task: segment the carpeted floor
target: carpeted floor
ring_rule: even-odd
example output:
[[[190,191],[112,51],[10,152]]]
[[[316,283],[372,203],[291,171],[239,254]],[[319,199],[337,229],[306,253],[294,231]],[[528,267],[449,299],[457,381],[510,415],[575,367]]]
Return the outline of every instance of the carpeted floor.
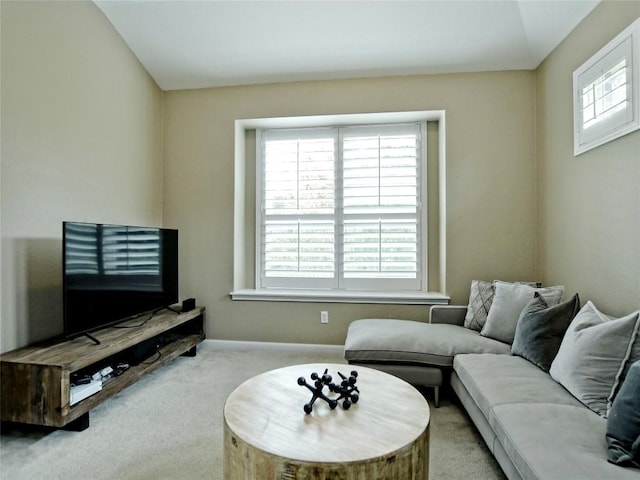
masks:
[[[303,363],[345,363],[339,351],[329,352],[311,348],[296,350],[290,348],[228,348],[207,342],[199,347],[196,358],[181,357],[135,384],[90,412],[90,428],[82,432],[4,426],[0,436],[0,478],[13,480],[60,479],[72,480],[97,479],[137,480],[154,479],[203,479],[222,480],[222,411],[225,399],[239,384],[255,375],[275,368]],[[464,412],[456,403],[445,397],[437,410],[431,403],[430,480],[477,479],[504,479],[502,472]]]

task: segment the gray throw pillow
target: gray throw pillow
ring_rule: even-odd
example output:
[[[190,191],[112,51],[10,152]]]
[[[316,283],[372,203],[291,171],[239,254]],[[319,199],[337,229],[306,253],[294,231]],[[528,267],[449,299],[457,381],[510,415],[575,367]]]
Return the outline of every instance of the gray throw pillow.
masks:
[[[464,323],[464,327],[480,332],[486,323],[487,316],[493,301],[495,290],[493,282],[478,280],[472,280],[471,285],[468,305]],[[517,282],[515,283],[527,285],[540,288],[541,284],[537,282]]]
[[[614,318],[600,312],[591,301],[588,301],[572,321],[564,337],[559,350],[550,368],[551,377],[566,388],[570,393],[588,407],[605,418],[615,396],[626,362],[630,357],[634,341],[637,335],[640,324],[640,310],[621,318]]]
[[[564,286],[559,286],[540,288],[535,288],[528,285],[494,281],[495,295],[484,326],[480,333],[484,336],[506,343],[512,344],[518,319],[523,309],[534,297],[534,292],[539,292],[549,306],[555,305],[560,302],[564,290]]]
[[[608,461],[617,465],[640,468],[640,361],[633,363],[612,405],[607,422],[606,433],[606,438],[608,449]]]
[[[554,306],[549,306],[537,291],[535,297],[524,309],[521,313],[517,323],[512,349],[513,354],[523,357],[543,370],[548,371],[560,347],[564,335],[569,325],[580,309],[580,301],[577,293],[569,300]]]

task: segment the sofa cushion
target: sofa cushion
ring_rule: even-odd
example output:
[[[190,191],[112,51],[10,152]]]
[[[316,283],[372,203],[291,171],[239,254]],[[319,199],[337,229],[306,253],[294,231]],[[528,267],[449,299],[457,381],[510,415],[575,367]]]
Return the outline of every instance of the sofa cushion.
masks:
[[[613,402],[607,422],[606,435],[610,462],[619,465],[640,468],[640,361],[636,361],[631,367],[627,376]]]
[[[557,355],[550,369],[551,376],[587,406],[602,416],[606,416],[612,402],[626,362],[630,357],[633,345],[640,325],[639,312],[635,312],[624,317],[616,319],[603,314],[589,300],[580,311],[570,325],[564,337]]]
[[[481,335],[511,344],[513,340],[518,319],[523,309],[534,297],[534,293],[538,292],[550,306],[559,304],[565,287],[559,286],[540,288],[535,288],[528,285],[494,281],[495,295],[484,326],[481,331]]]
[[[543,297],[536,291],[534,299],[525,308],[519,317],[512,346],[512,353],[526,359],[543,370],[548,371],[559,349],[564,335],[569,325],[580,309],[580,301],[577,293],[568,301],[552,306],[548,306]]]
[[[452,367],[454,355],[461,353],[480,353],[489,352],[510,355],[510,346],[482,336],[478,332],[458,325],[442,324],[432,324],[415,321],[387,319],[363,319],[354,321],[349,326],[345,343],[345,360],[352,362],[362,362],[385,363],[402,362],[417,363],[443,367]]]
[[[493,418],[492,409],[498,405],[512,403],[534,404],[539,403],[555,403],[582,407],[582,404],[571,395],[560,385],[551,379],[549,375],[521,357],[489,354],[470,354],[456,356],[453,367],[458,376],[488,421],[493,427]]]
[[[607,421],[583,406],[549,403],[543,401],[547,396],[546,390],[539,391],[540,403],[516,403],[497,405],[493,410],[494,421],[493,426],[497,438],[523,479],[638,479],[638,471],[634,469],[625,469],[607,462],[607,451],[604,436]]]

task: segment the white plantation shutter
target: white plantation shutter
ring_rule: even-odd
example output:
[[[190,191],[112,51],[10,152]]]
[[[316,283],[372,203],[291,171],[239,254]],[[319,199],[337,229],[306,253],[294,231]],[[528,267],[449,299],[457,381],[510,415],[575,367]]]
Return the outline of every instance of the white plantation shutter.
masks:
[[[343,155],[342,164],[343,190],[343,255],[342,270],[344,278],[343,285],[349,289],[402,288],[419,290],[419,220],[420,194],[418,182],[420,175],[420,124],[383,127],[346,128],[342,134]]]
[[[259,201],[260,219],[258,223],[258,280],[261,288],[322,288],[356,290],[421,290],[422,224],[421,196],[422,132],[424,124],[395,125],[262,131],[260,135]]]
[[[632,43],[630,37],[621,43],[599,62],[579,76],[579,104],[580,122],[579,126],[582,142],[588,142],[617,128],[625,125],[633,120],[633,110],[628,107],[631,101],[632,95],[631,85],[632,73],[630,66]]]
[[[583,129],[588,129],[596,125],[603,120],[626,108],[628,83],[627,80],[627,67],[626,58],[615,64],[607,71],[598,76],[595,80],[582,88],[581,96],[582,124]]]
[[[330,288],[334,286],[335,270],[335,168],[336,132],[332,129],[264,131],[262,137],[262,235],[259,241],[262,253],[262,263],[261,282],[268,287],[285,287]]]

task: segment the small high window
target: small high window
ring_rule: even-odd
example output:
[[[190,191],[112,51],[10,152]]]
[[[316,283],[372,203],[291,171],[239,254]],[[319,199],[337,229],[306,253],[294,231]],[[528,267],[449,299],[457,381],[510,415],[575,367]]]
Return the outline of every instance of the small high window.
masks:
[[[573,74],[574,89],[574,154],[578,155],[614,139],[632,132],[640,127],[640,18],[621,33],[578,69]]]

